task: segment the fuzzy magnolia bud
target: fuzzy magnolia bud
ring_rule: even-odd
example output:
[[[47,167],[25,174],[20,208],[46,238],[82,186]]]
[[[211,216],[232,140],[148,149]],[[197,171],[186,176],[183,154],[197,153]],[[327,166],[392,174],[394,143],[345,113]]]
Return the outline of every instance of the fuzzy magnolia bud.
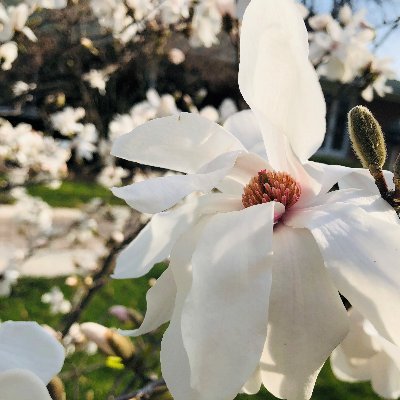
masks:
[[[121,335],[114,331],[110,330],[107,334],[107,342],[109,346],[113,349],[114,353],[118,356],[124,361],[128,361],[132,358],[135,353],[135,348],[131,340],[127,337]]]
[[[48,383],[47,388],[52,399],[53,400],[66,400],[66,395],[64,385],[61,379],[57,376],[56,376]]]
[[[364,167],[368,168],[382,197],[386,199],[388,196],[388,187],[382,172],[382,168],[386,160],[386,146],[382,130],[379,124],[370,111],[365,106],[357,106],[350,111],[348,116],[349,130],[350,137],[355,152]]]
[[[393,181],[395,186],[394,199],[395,203],[396,203],[400,204],[400,152],[399,155],[398,155],[394,165],[394,174]]]
[[[381,169],[386,161],[386,147],[384,138],[381,127],[370,111],[365,106],[356,106],[350,111],[348,115],[349,134],[355,152],[364,167],[369,168]]]

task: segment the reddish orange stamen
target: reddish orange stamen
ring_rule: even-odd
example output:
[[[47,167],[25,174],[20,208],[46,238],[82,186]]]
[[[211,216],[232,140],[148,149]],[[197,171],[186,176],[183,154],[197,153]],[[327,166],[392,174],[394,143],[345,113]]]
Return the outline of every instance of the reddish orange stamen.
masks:
[[[284,172],[279,172],[263,170],[258,173],[258,175],[252,178],[247,186],[245,186],[242,198],[242,203],[245,208],[255,205],[273,201],[281,202],[285,207],[287,209],[294,205],[300,197],[301,193],[301,189],[298,183],[288,174]]]

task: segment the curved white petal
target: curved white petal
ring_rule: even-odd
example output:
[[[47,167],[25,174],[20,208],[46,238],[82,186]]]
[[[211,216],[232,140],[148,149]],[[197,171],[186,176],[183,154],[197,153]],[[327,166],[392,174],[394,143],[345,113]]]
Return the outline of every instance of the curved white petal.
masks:
[[[272,168],[267,161],[267,160],[254,153],[245,153],[239,155],[234,166],[225,177],[218,185],[218,189],[224,193],[242,196],[243,192],[243,188],[248,184],[252,177],[256,176],[262,169],[272,170]]]
[[[43,328],[35,322],[20,322],[8,321],[0,324],[0,373],[12,369],[26,369],[36,374],[46,385],[61,370],[64,360],[65,354],[63,346]]]
[[[339,180],[339,187],[342,189],[353,188],[358,189],[362,189],[372,195],[374,194],[379,195],[379,191],[375,184],[374,180],[369,171],[370,170],[360,168],[356,169],[351,169],[352,173],[344,176]],[[389,189],[394,189],[393,177],[393,173],[389,171],[383,171],[386,181],[388,185]]]
[[[0,400],[52,400],[43,381],[39,379],[36,375],[28,370],[22,369],[12,369],[4,372],[0,372]]]
[[[224,128],[235,136],[243,145],[247,151],[257,154],[263,158],[267,157],[264,143],[261,131],[254,113],[250,110],[244,110],[230,116],[224,123]]]
[[[192,286],[185,303],[182,315],[182,331],[184,344],[189,358],[192,386],[201,393],[200,399],[226,400],[234,398],[258,366],[266,336],[268,312],[268,301],[271,284],[271,272],[267,259],[271,255],[274,214],[274,202],[246,208],[244,210],[216,215],[205,227],[192,258]]]
[[[259,367],[258,366],[254,373],[250,377],[246,383],[242,388],[241,392],[246,393],[244,394],[252,395],[258,393],[261,388],[262,382],[261,372]]]
[[[310,399],[317,376],[322,366],[333,350],[348,333],[348,321],[346,311],[323,263],[323,259],[312,235],[305,229],[294,229],[281,224],[274,228],[272,262],[273,266],[272,285],[267,339],[261,361],[261,372],[264,385],[272,394],[280,398],[291,400]]]
[[[175,242],[189,226],[192,223],[194,216],[193,212],[197,206],[197,198],[173,209],[154,215],[148,224],[139,234],[119,255],[116,262],[115,270],[112,277],[116,279],[135,278],[142,276],[149,272],[153,265],[164,260],[168,257]]]
[[[169,390],[175,400],[199,400],[200,394],[190,386],[190,369],[188,357],[183,342],[181,324],[181,317],[182,311],[186,297],[190,289],[192,281],[192,272],[191,259],[198,239],[205,225],[210,217],[205,217],[193,228],[184,235],[179,238],[171,254],[170,268],[174,275],[175,282],[177,287],[177,292],[173,314],[169,325],[162,339],[160,357],[162,373]]]
[[[201,168],[198,173],[186,175],[174,175],[150,179],[123,187],[111,188],[114,195],[124,200],[133,208],[141,212],[150,214],[160,212],[170,208],[176,204],[185,197],[190,194],[197,191],[209,193],[219,183],[233,167],[240,152],[233,152],[223,154]]]
[[[336,378],[342,381],[351,383],[365,381],[369,380],[371,377],[370,363],[368,359],[363,359],[357,362],[357,364],[353,365],[350,362],[350,360],[343,351],[343,350],[340,346],[332,352],[330,359],[330,363],[332,371]]]
[[[380,396],[386,399],[398,399],[400,396],[400,370],[396,364],[386,353],[382,352],[374,357],[371,361],[371,382],[373,390]]]
[[[245,149],[240,142],[232,135],[219,125],[196,114],[188,113],[181,113],[177,115],[156,119],[138,127],[131,132],[118,138],[114,141],[111,153],[117,157],[143,164],[189,173],[194,173],[204,164],[222,154],[232,151]]]
[[[325,262],[338,289],[350,302],[357,309],[372,323],[381,335],[400,346],[400,320],[397,315],[400,302],[400,272],[399,265],[400,249],[399,245],[400,231],[400,222],[395,223],[374,216],[361,208],[349,203],[343,202],[324,205],[304,210],[298,210],[285,220],[285,224],[296,227],[306,227],[310,229],[318,244]]]
[[[245,13],[241,31],[239,81],[240,89],[246,101],[254,112],[259,122],[265,142],[268,158],[274,168],[284,170],[285,155],[282,144],[282,136],[286,135],[295,153],[303,163],[321,146],[325,132],[325,104],[317,74],[308,59],[308,37],[304,23],[292,0],[252,0]]]
[[[148,291],[146,296],[147,304],[147,308],[144,320],[139,328],[135,330],[125,331],[120,331],[123,335],[139,336],[155,330],[163,324],[169,321],[173,313],[176,294],[176,285],[170,268],[167,268],[152,287]]]

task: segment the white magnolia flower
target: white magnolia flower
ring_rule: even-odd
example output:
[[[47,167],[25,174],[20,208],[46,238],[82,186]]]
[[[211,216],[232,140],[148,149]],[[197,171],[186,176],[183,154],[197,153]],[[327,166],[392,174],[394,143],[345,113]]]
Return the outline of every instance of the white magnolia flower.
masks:
[[[37,38],[33,32],[30,28],[26,26],[27,21],[31,11],[26,3],[21,3],[16,6],[10,6],[5,9],[3,5],[0,5],[2,9],[0,12],[0,42],[6,42],[12,39],[15,32],[20,32],[24,34],[29,40],[33,41],[37,41]]]
[[[176,65],[178,65],[184,62],[186,57],[183,51],[177,48],[173,48],[169,51],[168,56],[170,62]]]
[[[167,0],[160,4],[160,16],[162,23],[166,25],[175,24],[179,22],[183,18],[189,18],[189,11],[191,0]]]
[[[192,21],[192,34],[190,40],[191,45],[195,47],[201,46],[210,47],[219,42],[217,36],[220,32],[222,27],[222,17],[217,7],[217,4],[215,0],[204,0],[196,5]]]
[[[145,275],[154,264],[170,256],[170,265],[147,294],[147,313],[142,325],[133,335],[145,334],[170,320],[162,341],[161,364],[163,375],[175,400],[231,400],[239,392],[256,393],[262,382],[275,397],[293,400],[309,399],[321,366],[348,333],[348,316],[339,296],[338,290],[373,323],[377,330],[389,340],[400,345],[400,321],[396,315],[400,298],[400,271],[398,267],[400,223],[393,209],[378,196],[356,189],[328,191],[342,176],[350,172],[347,168],[308,162],[309,158],[323,142],[325,128],[325,106],[317,75],[308,60],[308,37],[302,18],[292,0],[252,0],[244,15],[241,34],[239,83],[242,94],[252,110],[239,113],[228,119],[224,128],[195,114],[184,114],[154,120],[115,140],[113,155],[135,162],[186,173],[182,175],[162,177],[115,189],[114,193],[140,212],[155,214],[149,224],[118,257],[114,278],[131,278]],[[180,206],[181,199],[193,192],[203,193]],[[251,148],[256,148],[259,154],[249,152],[241,139]]]
[[[12,288],[17,282],[18,279],[20,274],[17,270],[10,268],[8,268],[1,272],[0,273],[0,297],[6,297],[10,296]]]
[[[63,297],[65,296],[58,286],[55,286],[51,288],[50,292],[44,293],[41,298],[42,302],[50,305],[50,312],[53,314],[67,314],[71,309],[71,303]]]
[[[36,85],[35,83],[31,83],[29,84],[23,81],[18,81],[13,85],[12,90],[14,95],[16,96],[20,96],[32,90],[36,89]]]
[[[152,0],[126,0],[127,5],[134,11],[134,15],[136,20],[141,20],[147,17],[151,14],[154,9],[155,8],[153,3]]]
[[[372,101],[374,96],[375,91],[380,97],[384,97],[388,93],[393,93],[393,88],[386,83],[390,79],[395,79],[397,75],[396,74],[391,65],[393,60],[386,58],[380,59],[375,57],[372,61],[368,68],[368,73],[371,74],[373,78],[371,84],[364,89],[362,93],[362,97],[367,101]]]
[[[101,95],[105,95],[106,91],[106,85],[109,79],[109,75],[106,71],[102,70],[99,70],[91,69],[88,73],[84,74],[82,78],[89,83],[90,87],[98,90]]]
[[[349,310],[350,327],[350,331],[345,339],[333,352],[330,359],[333,372],[338,379],[347,382],[371,381],[373,390],[380,396],[387,399],[396,399],[400,397],[400,347],[394,345],[379,334],[370,322],[366,319],[355,309]]]
[[[68,2],[67,0],[25,0],[25,4],[26,3],[31,6],[32,9],[42,8],[49,9],[62,9],[66,7]]]
[[[81,120],[85,116],[85,112],[84,108],[80,107],[76,108],[69,107],[65,107],[63,110],[50,115],[50,119],[54,129],[58,130],[62,135],[70,137],[81,131],[82,131],[83,125],[77,121]]]
[[[93,154],[97,151],[96,144],[98,137],[98,132],[94,124],[89,123],[83,125],[81,130],[76,135],[72,142],[72,146],[75,150],[78,159],[93,160]]]
[[[3,400],[52,400],[46,388],[49,381],[61,370],[64,360],[64,350],[61,344],[44,329],[34,322],[16,322],[8,321],[0,324],[0,398]]]
[[[16,59],[18,56],[18,47],[16,43],[12,41],[0,45],[0,61],[1,67],[3,70],[7,70],[11,69],[13,63]]]
[[[98,182],[102,185],[108,188],[109,188],[116,185],[120,185],[122,181],[122,179],[128,176],[129,172],[126,170],[124,168],[112,165],[108,165],[102,170],[97,179]]]

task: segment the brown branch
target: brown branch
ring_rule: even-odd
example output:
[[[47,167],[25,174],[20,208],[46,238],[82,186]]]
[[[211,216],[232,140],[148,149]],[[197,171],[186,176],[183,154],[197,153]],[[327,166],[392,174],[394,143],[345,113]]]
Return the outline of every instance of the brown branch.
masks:
[[[100,267],[92,278],[92,283],[88,286],[80,299],[69,314],[65,317],[64,325],[61,331],[63,337],[68,334],[69,329],[74,323],[78,321],[82,313],[93,297],[106,283],[109,279],[109,276],[114,266],[114,261],[117,254],[138,235],[145,225],[140,223],[139,218],[137,218],[134,225],[132,233],[128,234],[122,242],[118,243],[113,243],[107,256],[103,259]]]
[[[154,381],[148,384],[142,388],[136,391],[116,397],[115,400],[141,400],[150,399],[152,395],[156,393],[163,392],[167,389],[164,380],[160,379],[161,380]]]

